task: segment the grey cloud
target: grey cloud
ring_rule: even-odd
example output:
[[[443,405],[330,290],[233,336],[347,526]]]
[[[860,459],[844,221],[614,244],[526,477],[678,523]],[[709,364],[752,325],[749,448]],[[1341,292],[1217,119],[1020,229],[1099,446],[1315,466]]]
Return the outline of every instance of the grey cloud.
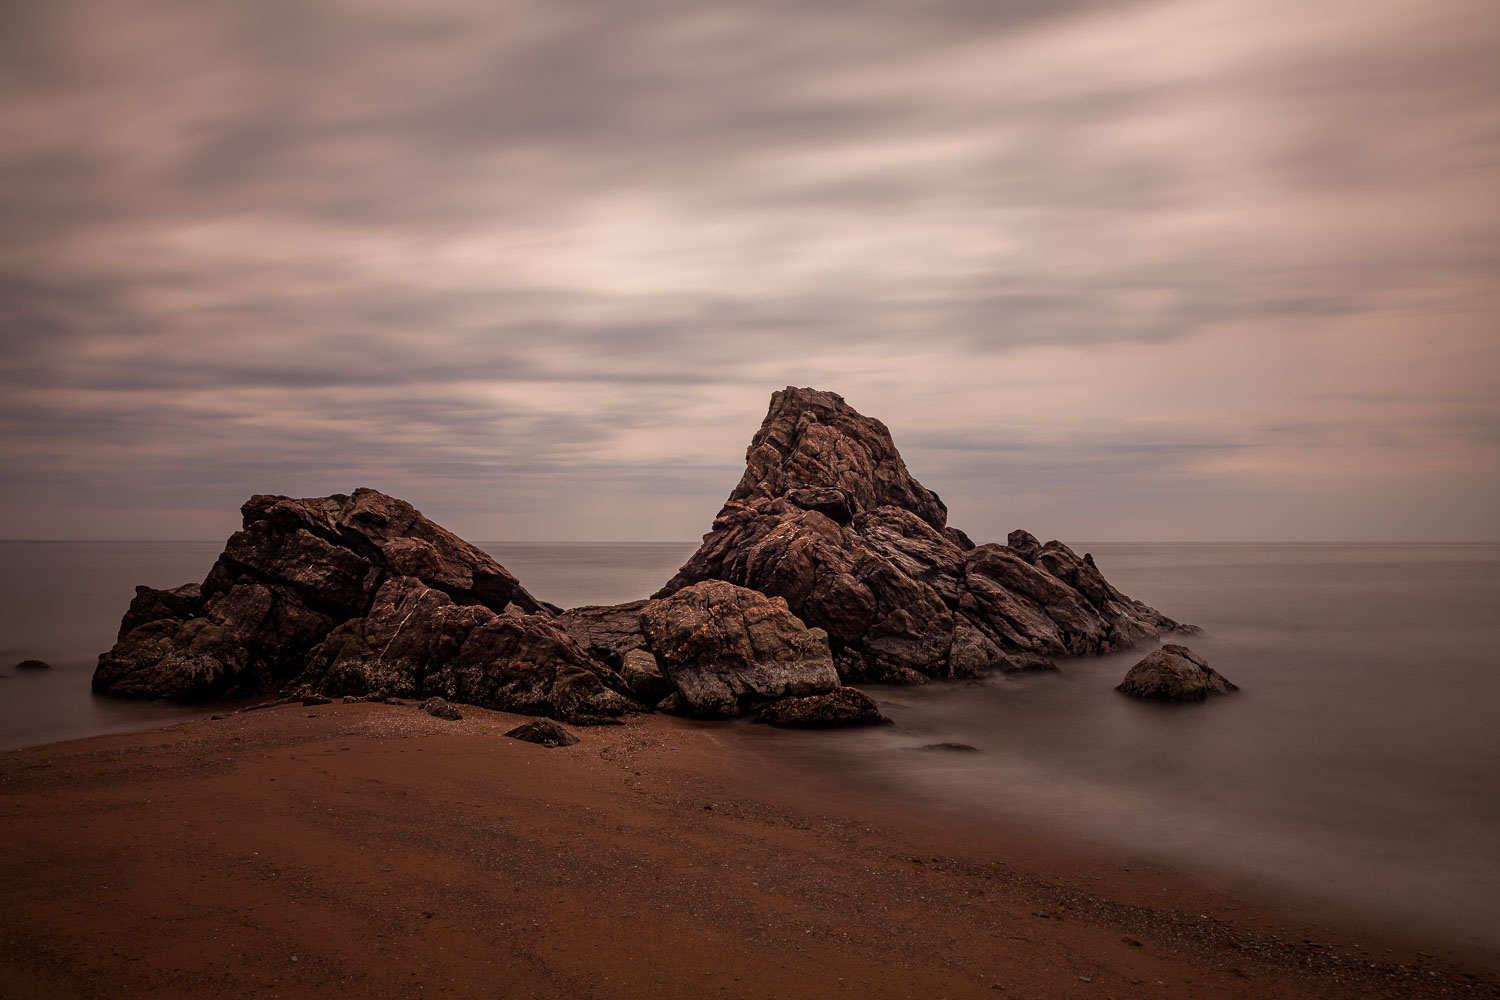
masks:
[[[0,354],[1,508],[102,493],[213,504],[262,482],[438,483],[452,510],[545,509],[549,489],[568,516],[602,516],[611,490],[627,490],[640,511],[678,496],[722,493],[767,392],[788,381],[820,381],[891,421],[917,475],[967,488],[1007,480],[1076,493],[1159,473],[1208,497],[1269,453],[1330,441],[1383,450],[1368,467],[1463,440],[1493,457],[1495,411],[1473,373],[1494,355],[1452,350],[1458,388],[1425,381],[1377,415],[1368,401],[1411,360],[1410,349],[1330,400],[1325,383],[1296,392],[1224,378],[1228,416],[1192,413],[1170,401],[1152,371],[1231,327],[1241,345],[1401,320],[1450,346],[1495,313],[1489,286],[1500,213],[1477,197],[1500,162],[1492,53],[1498,25],[1466,0],[1438,4],[1466,27],[1374,17],[1345,32],[1228,3],[1221,32],[1175,40],[1195,24],[1186,0],[715,5],[646,0],[613,4],[276,2],[225,6],[61,1],[0,7],[0,216]],[[1050,349],[1061,369],[1087,370],[1100,399],[1132,379],[1155,386],[1106,434],[1086,402],[1054,409],[1034,358]],[[960,389],[972,403],[947,430],[895,426],[886,406],[918,421]],[[1090,367],[1108,351],[1131,351],[1128,370]],[[1008,427],[1020,410],[1045,426]]]

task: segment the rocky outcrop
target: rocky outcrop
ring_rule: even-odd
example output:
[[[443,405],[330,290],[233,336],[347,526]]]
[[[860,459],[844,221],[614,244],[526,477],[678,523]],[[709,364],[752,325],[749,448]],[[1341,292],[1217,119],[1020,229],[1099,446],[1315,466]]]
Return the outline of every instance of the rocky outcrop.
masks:
[[[786,697],[800,697],[834,690],[839,685],[824,631],[808,628],[788,611],[786,601],[720,581],[705,581],[679,590],[667,598],[648,602],[641,611],[642,632],[665,677],[692,715],[707,718],[724,718],[742,715],[748,708]]]
[[[540,615],[499,613],[483,605],[459,605],[447,594],[411,577],[396,577],[382,585],[368,614],[338,626],[308,655],[306,668],[293,682],[293,686],[334,696],[376,693],[405,698],[439,698],[520,713],[550,715],[580,724],[600,723],[641,707],[623,694],[624,679],[585,652],[549,618]]]
[[[191,700],[282,691],[301,696],[437,699],[562,719],[577,724],[597,724],[672,698],[671,709],[699,717],[719,718],[744,714],[777,699],[828,692],[839,685],[824,632],[803,626],[784,602],[722,581],[709,581],[663,599],[554,614],[487,555],[426,519],[410,505],[367,489],[353,495],[303,500],[256,496],[243,507],[245,529],[232,536],[204,583],[165,590],[138,587],[113,648],[101,656],[94,677],[95,690],[121,695]]]
[[[1176,702],[1202,702],[1211,695],[1234,692],[1239,688],[1209,666],[1206,661],[1185,646],[1174,644],[1167,644],[1152,652],[1132,667],[1116,690],[1133,697],[1148,700]]]
[[[789,387],[773,395],[768,415],[748,448],[746,470],[696,553],[656,596],[661,599],[707,580],[722,580],[785,599],[790,611],[808,624],[826,630],[840,677],[850,681],[920,682],[931,677],[964,677],[991,668],[1010,670],[1052,667],[1052,658],[1121,649],[1178,627],[1175,621],[1111,588],[1087,554],[1081,558],[1060,542],[1041,544],[1026,532],[1015,532],[1006,545],[974,545],[963,532],[948,526],[943,501],[910,476],[884,424],[858,413],[834,393]]]
[[[770,411],[747,451],[746,470],[697,553],[653,599],[561,612],[537,600],[487,554],[428,520],[411,505],[369,489],[322,498],[253,497],[242,507],[243,521],[203,583],[169,589],[137,588],[113,648],[99,657],[93,689],[117,695],[192,700],[273,693],[291,696],[439,699],[592,724],[646,708],[712,719],[758,713],[775,724],[815,726],[879,721],[875,703],[843,683],[858,680],[900,682],[972,675],[982,670],[1050,667],[1053,657],[1121,649],[1179,625],[1107,584],[1089,555],[1015,531],[1005,544],[977,545],[947,522],[946,506],[909,474],[886,428],[828,392],[790,388],[773,394]]]
[[[192,700],[267,693],[286,688],[325,695],[441,697],[477,705],[598,722],[635,708],[618,675],[586,653],[549,619],[550,612],[488,555],[427,519],[410,504],[364,488],[352,494],[300,500],[256,495],[242,507],[244,528],[232,536],[203,584],[163,591],[138,587],[114,647],[101,656],[93,678],[94,690],[118,695]]]
[[[787,728],[828,728],[860,725],[887,724],[892,721],[881,713],[876,703],[868,694],[851,687],[839,687],[828,693],[803,697],[789,697],[762,708],[756,720]]]
[[[727,718],[751,713],[774,701],[831,692],[840,685],[824,630],[809,628],[788,609],[787,601],[722,581],[710,580],[679,589],[666,597],[617,605],[580,607],[563,612],[554,620],[589,653],[620,672],[631,695],[666,712],[704,718]]]
[[[135,596],[122,619],[117,635],[117,641],[122,640],[133,630],[139,626],[166,619],[184,620],[196,617],[202,605],[202,588],[199,584],[188,583],[175,588],[163,590],[142,586],[135,587]]]

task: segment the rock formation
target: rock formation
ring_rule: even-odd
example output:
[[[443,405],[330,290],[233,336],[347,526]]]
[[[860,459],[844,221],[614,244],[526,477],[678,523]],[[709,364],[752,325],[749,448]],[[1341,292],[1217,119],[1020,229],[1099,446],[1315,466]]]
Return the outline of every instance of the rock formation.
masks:
[[[1152,652],[1132,667],[1116,690],[1127,695],[1146,700],[1181,702],[1201,702],[1211,695],[1234,692],[1239,688],[1209,666],[1206,661],[1183,645],[1167,644]]]
[[[665,598],[602,609],[585,608],[556,617],[489,556],[426,519],[410,505],[370,490],[308,500],[256,496],[243,507],[244,529],[232,536],[204,583],[166,590],[138,587],[113,648],[101,656],[93,681],[95,690],[119,695],[194,700],[282,691],[331,697],[390,697],[445,700],[595,725],[670,699],[667,709],[699,717],[722,718],[752,712],[777,700],[826,693],[839,687],[825,635],[790,614],[785,601],[719,581],[708,581]]]
[[[550,612],[487,554],[430,521],[408,503],[363,488],[351,495],[299,500],[277,496],[255,496],[242,507],[244,529],[232,535],[204,583],[163,591],[138,587],[114,647],[101,656],[93,678],[94,690],[118,695],[195,700],[296,689],[332,695],[440,696],[458,701],[590,721],[608,719],[636,706],[619,689],[624,683],[550,623]]]
[[[688,713],[707,719],[739,716],[752,707],[785,698],[797,698],[829,692],[840,685],[824,632],[809,629],[788,611],[786,601],[720,581],[706,581],[682,589],[664,599],[650,601],[641,610],[642,634]]]
[[[826,630],[839,674],[846,681],[920,682],[930,677],[966,677],[988,668],[1010,670],[1052,667],[1051,657],[1116,651],[1180,626],[1176,622],[1108,585],[1087,553],[1081,558],[1059,541],[1042,544],[1025,531],[1013,532],[1006,544],[974,545],[963,532],[948,526],[943,501],[910,476],[883,423],[858,413],[835,393],[789,387],[773,394],[769,412],[747,451],[746,470],[698,550],[656,597],[665,597],[706,580],[723,580],[785,599],[791,612],[808,624]]]
[[[1107,584],[1088,555],[1014,531],[1006,544],[979,545],[948,524],[943,501],[910,476],[883,423],[861,415],[832,393],[790,388],[773,395],[769,414],[748,449],[746,470],[697,553],[653,599],[560,611],[537,600],[487,554],[428,520],[411,505],[369,489],[318,499],[254,496],[242,507],[243,521],[203,583],[162,590],[138,587],[112,649],[100,656],[93,689],[115,695],[193,700],[273,693],[291,696],[439,699],[596,725],[647,708],[711,719],[753,714],[778,725],[843,725],[884,721],[872,700],[843,683],[863,680],[904,682],[1051,665],[1050,657],[1120,649],[1179,626]]]
[[[870,701],[868,711],[848,711],[851,695],[865,696],[841,686],[824,630],[807,628],[788,608],[786,601],[722,581],[710,580],[679,589],[664,597],[612,606],[588,606],[564,611],[555,619],[584,649],[621,674],[631,695],[666,712],[705,718],[729,718],[821,696],[838,696],[841,715],[832,702],[824,707],[826,719],[821,725],[854,725],[884,721]]]

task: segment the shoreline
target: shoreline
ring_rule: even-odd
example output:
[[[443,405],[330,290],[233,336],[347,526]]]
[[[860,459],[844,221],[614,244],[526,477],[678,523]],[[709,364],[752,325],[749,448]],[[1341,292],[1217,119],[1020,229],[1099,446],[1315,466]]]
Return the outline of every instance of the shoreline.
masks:
[[[859,996],[1240,997],[1500,996],[1493,954],[1434,949],[1275,893],[1254,892],[1091,845],[968,823],[942,811],[889,802],[775,761],[708,724],[655,715],[579,731],[580,745],[554,751],[502,737],[526,717],[463,706],[464,720],[445,723],[408,706],[336,703],[280,708],[0,752],[0,832],[7,899],[0,938],[0,996],[239,995],[477,996],[826,996],[846,989]]]

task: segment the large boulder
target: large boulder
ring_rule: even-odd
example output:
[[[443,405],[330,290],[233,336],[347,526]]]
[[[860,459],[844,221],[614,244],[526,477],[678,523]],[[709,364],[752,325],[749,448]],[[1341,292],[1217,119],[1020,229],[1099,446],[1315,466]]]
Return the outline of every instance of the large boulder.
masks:
[[[834,690],[839,684],[824,631],[808,628],[788,610],[786,601],[720,581],[704,581],[647,604],[641,612],[642,630],[660,663],[661,670],[690,713],[700,717],[725,718],[743,714],[748,708],[786,697],[800,697]]]
[[[524,714],[551,715],[580,725],[607,721],[642,707],[620,693],[625,684],[619,675],[583,651],[574,640],[543,615],[503,614],[483,605],[457,605],[449,595],[412,577],[395,577],[383,584],[368,615],[339,624],[308,656],[307,666],[292,686],[332,696],[378,694],[408,698],[437,698]]]
[[[586,606],[561,612],[555,619],[587,652],[620,673],[627,689],[636,699],[672,713],[705,718],[725,718],[747,714],[772,701],[832,691],[839,683],[824,630],[809,628],[789,610],[786,601],[722,581],[710,580],[677,590],[666,597],[611,606]]]
[[[884,424],[858,413],[835,393],[789,387],[773,394],[769,412],[748,447],[746,470],[697,551],[655,597],[663,598],[706,580],[722,580],[785,599],[791,612],[810,625],[826,630],[839,673],[844,679],[912,683],[931,677],[963,677],[991,668],[1011,670],[1052,667],[1052,657],[1113,651],[1177,628],[1179,624],[1108,585],[1087,553],[1082,558],[1060,542],[1039,543],[1026,532],[1013,533],[1008,544],[974,545],[963,532],[948,526],[943,501],[910,476]]]
[[[1132,667],[1116,690],[1139,699],[1176,702],[1201,702],[1211,695],[1234,692],[1239,688],[1209,666],[1207,662],[1187,647],[1176,644],[1167,644],[1152,652]]]
[[[430,521],[408,503],[365,488],[351,494],[298,500],[280,496],[254,496],[242,507],[243,529],[233,535],[203,583],[164,591],[140,587],[123,619],[116,646],[101,656],[92,680],[94,690],[115,695],[192,700],[275,692],[306,670],[311,653],[342,625],[387,611],[376,599],[389,581],[410,581],[446,602],[454,616],[471,607],[475,628],[510,605],[527,618],[551,613],[486,553]]]

